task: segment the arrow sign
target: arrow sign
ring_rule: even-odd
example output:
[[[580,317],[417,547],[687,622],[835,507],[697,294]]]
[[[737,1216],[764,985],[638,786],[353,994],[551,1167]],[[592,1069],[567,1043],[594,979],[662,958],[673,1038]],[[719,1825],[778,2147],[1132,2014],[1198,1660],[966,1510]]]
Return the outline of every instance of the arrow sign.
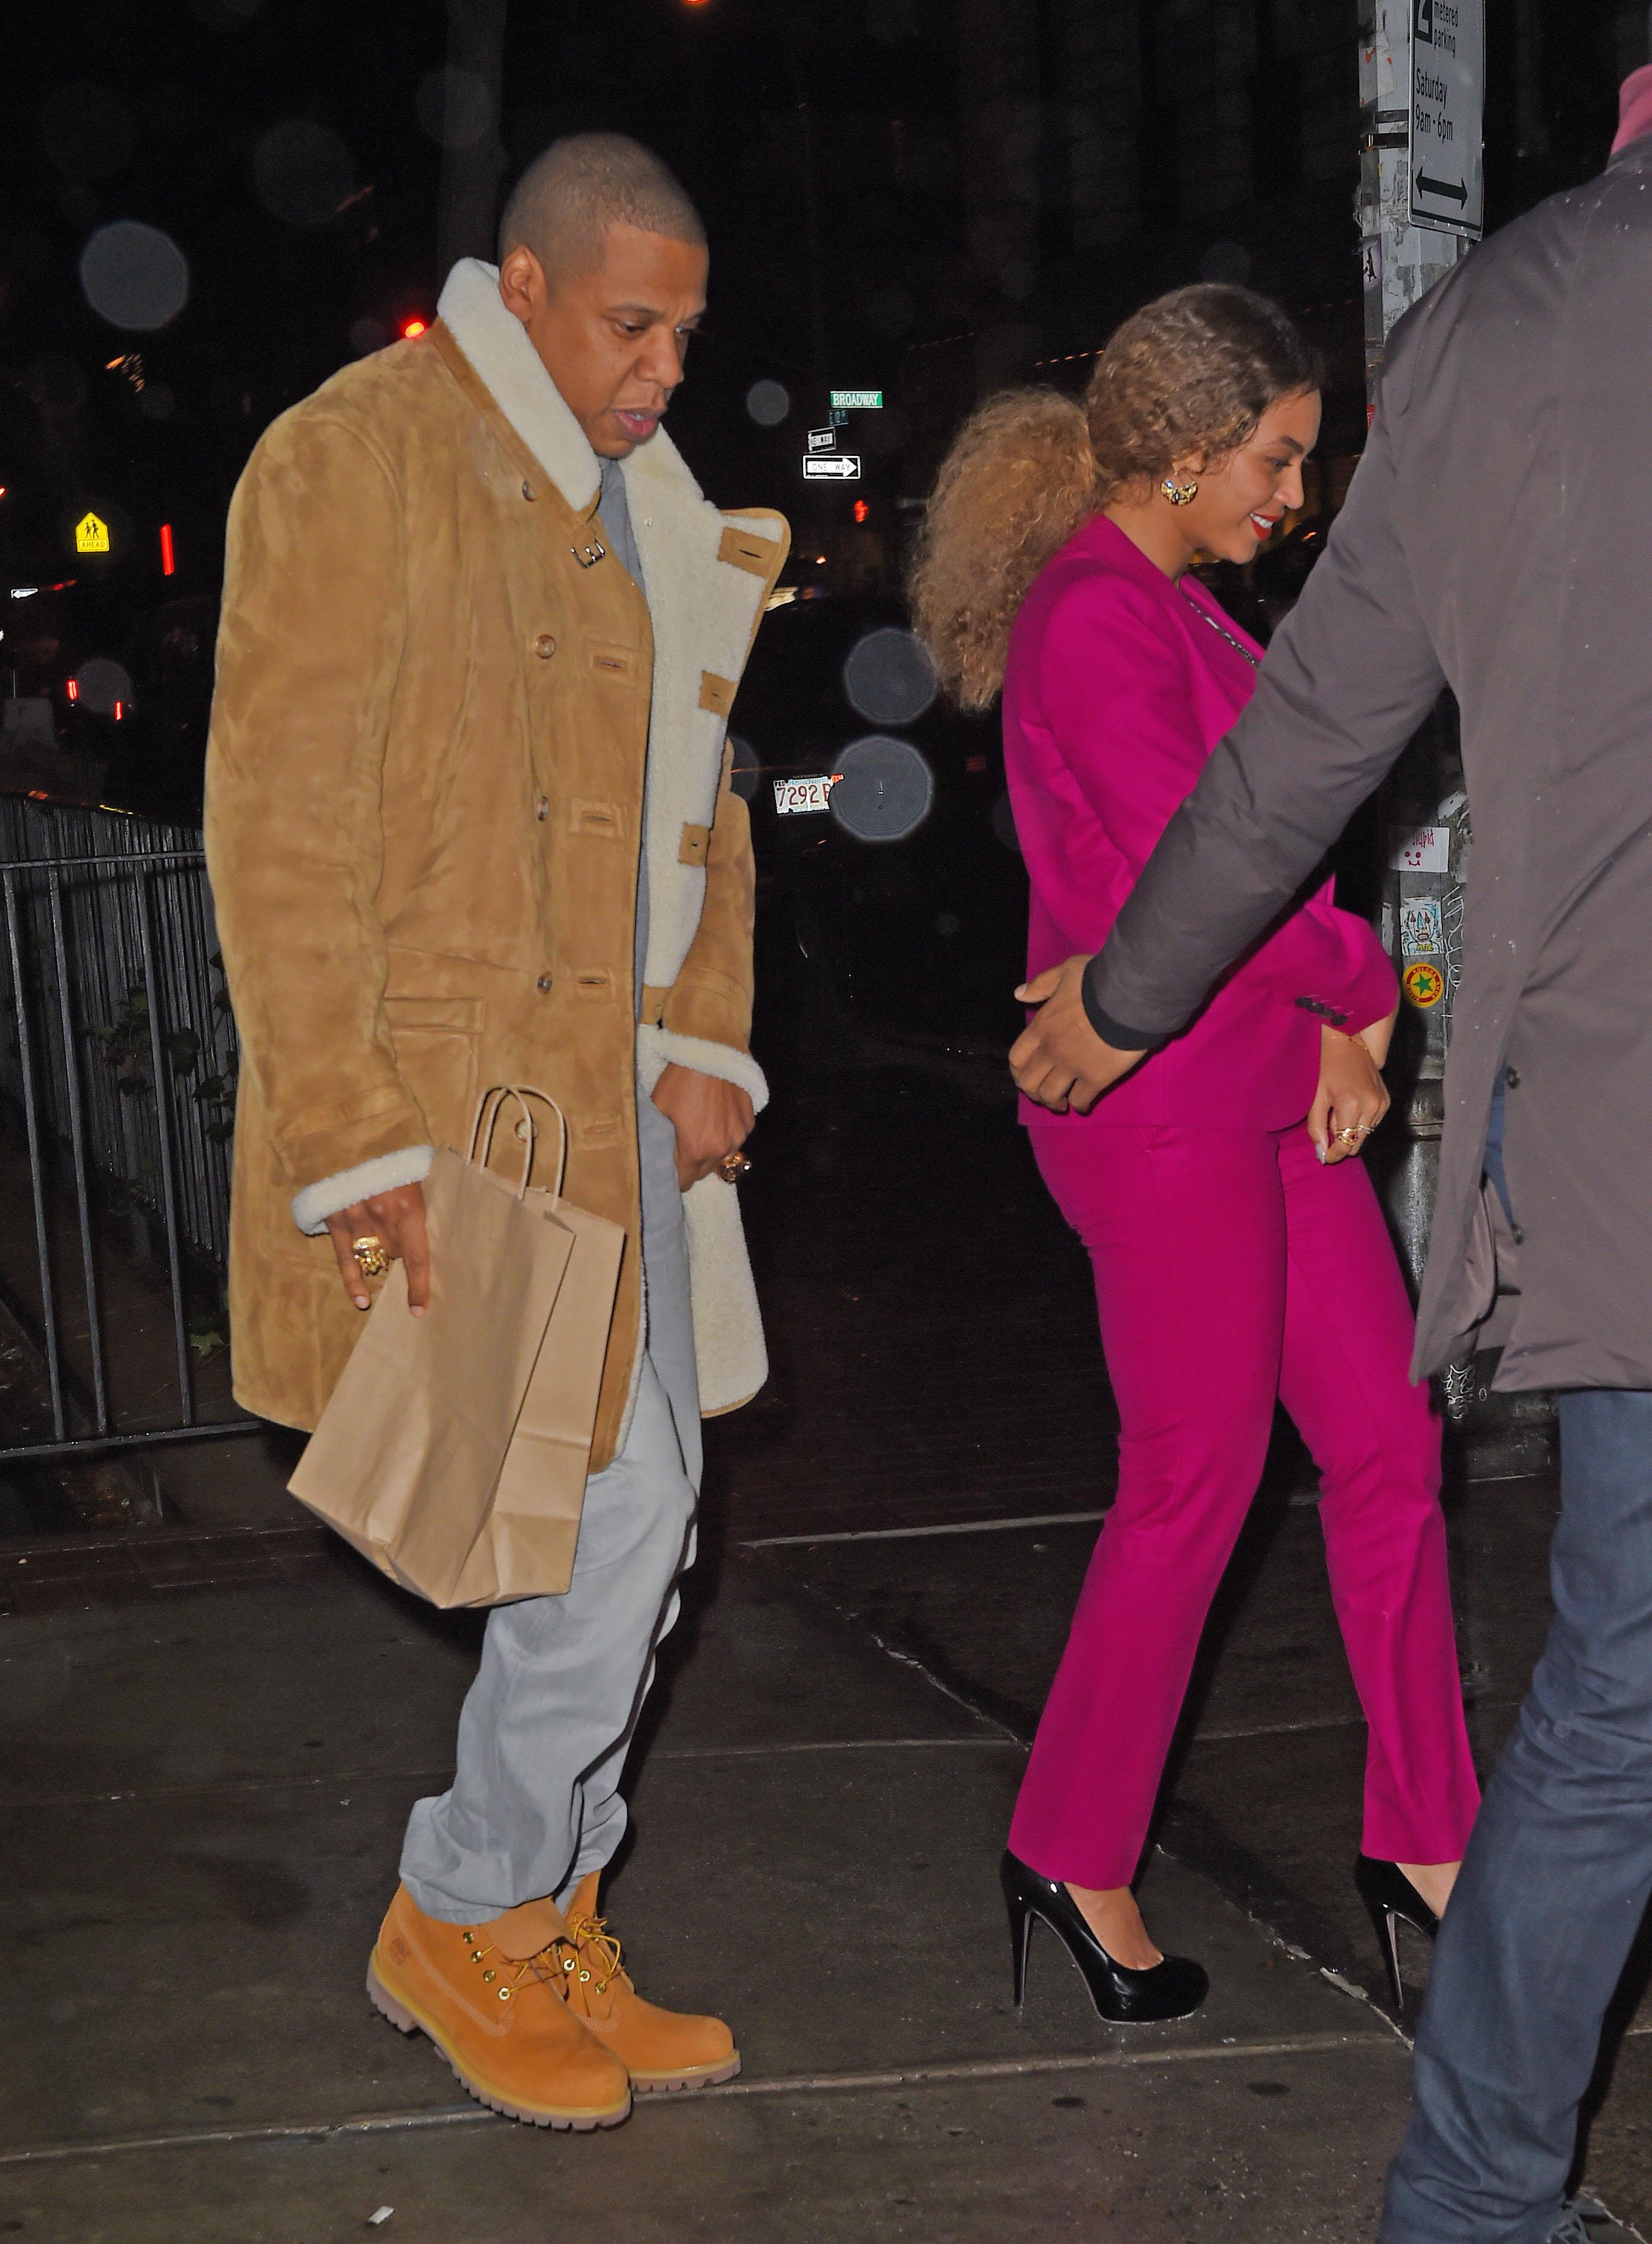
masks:
[[[862,464],[858,456],[838,455],[806,457],[803,463],[804,479],[860,480]]]
[[[1406,153],[1409,172],[1408,214],[1413,225],[1478,239],[1484,229],[1483,134],[1486,0],[1412,0]]]
[[[834,427],[828,428],[810,429],[807,433],[807,448],[810,454],[831,450],[835,449],[837,432]]]

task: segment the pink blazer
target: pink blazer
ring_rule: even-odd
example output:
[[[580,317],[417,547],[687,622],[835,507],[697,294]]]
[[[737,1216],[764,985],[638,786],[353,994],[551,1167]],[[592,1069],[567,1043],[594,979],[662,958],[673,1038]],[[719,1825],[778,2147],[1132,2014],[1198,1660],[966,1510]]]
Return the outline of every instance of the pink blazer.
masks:
[[[1251,698],[1256,670],[1206,618],[1260,655],[1262,652],[1191,577],[1174,584],[1105,517],[1096,517],[1042,571],[1012,630],[1002,700],[1007,779],[1032,892],[1027,969],[1033,975],[1075,953],[1098,950],[1170,816],[1192,788],[1210,752]],[[1330,882],[1293,909],[1227,974],[1190,1026],[1102,1098],[1089,1117],[1055,1116],[1023,1100],[1022,1119],[1041,1126],[1087,1129],[1123,1125],[1282,1129],[1305,1117],[1318,1085],[1322,1020],[1301,998],[1333,1010],[1350,1033],[1387,1016],[1399,998],[1395,973],[1370,925],[1336,906]]]

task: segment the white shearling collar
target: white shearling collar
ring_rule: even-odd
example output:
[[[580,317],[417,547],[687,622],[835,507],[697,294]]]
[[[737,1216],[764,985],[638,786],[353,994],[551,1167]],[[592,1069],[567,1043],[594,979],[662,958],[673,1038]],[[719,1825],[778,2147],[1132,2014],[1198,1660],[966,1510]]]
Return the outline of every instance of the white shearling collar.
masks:
[[[523,328],[499,296],[497,268],[477,259],[465,259],[454,266],[439,297],[438,314],[469,364],[515,430],[576,513],[588,513],[597,497],[601,470],[596,454],[536,352]]]
[[[477,259],[465,259],[453,267],[438,301],[438,315],[502,412],[575,512],[586,515],[595,504],[600,487],[601,463],[519,323],[499,296],[497,268]],[[651,503],[701,502],[700,488],[663,429],[624,461],[622,470],[634,515],[651,513]]]

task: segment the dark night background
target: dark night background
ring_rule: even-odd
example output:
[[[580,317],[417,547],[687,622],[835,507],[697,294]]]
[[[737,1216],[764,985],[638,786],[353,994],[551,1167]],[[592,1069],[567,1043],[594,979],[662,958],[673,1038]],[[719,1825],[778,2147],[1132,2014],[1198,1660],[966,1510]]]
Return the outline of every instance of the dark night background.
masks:
[[[1282,298],[1314,331],[1334,369],[1322,454],[1333,500],[1364,429],[1352,199],[1359,138],[1353,0],[517,0],[505,26],[500,190],[549,139],[586,126],[624,127],[661,150],[704,206],[713,240],[711,314],[672,425],[689,461],[720,503],[779,505],[798,526],[798,570],[837,590],[898,587],[903,537],[953,427],[981,395],[1026,375],[1077,383],[1112,323],[1145,297],[1194,276],[1244,278]],[[442,206],[442,71],[474,7],[308,0],[91,0],[77,8],[17,6],[6,38],[10,117],[0,251],[0,567],[9,586],[76,583],[6,606],[0,676],[53,699],[59,738],[104,760],[111,800],[187,816],[194,807],[225,505],[260,429],[342,363],[435,309]],[[1645,10],[1592,0],[1489,0],[1488,224],[1599,168],[1612,135],[1618,78],[1646,57]],[[90,308],[78,278],[82,247],[100,226],[124,218],[164,228],[189,262],[187,304],[158,332],[124,333]],[[801,430],[823,416],[826,385],[881,387],[887,409],[857,418],[867,522],[853,523],[853,491],[800,484]],[[67,707],[64,680],[96,653],[117,656],[136,680],[136,721],[116,742],[110,719]],[[70,532],[89,504],[112,524],[109,561],[77,560]],[[785,384],[790,416],[765,429],[745,409],[754,381]],[[158,528],[172,525],[178,573],[161,577]]]

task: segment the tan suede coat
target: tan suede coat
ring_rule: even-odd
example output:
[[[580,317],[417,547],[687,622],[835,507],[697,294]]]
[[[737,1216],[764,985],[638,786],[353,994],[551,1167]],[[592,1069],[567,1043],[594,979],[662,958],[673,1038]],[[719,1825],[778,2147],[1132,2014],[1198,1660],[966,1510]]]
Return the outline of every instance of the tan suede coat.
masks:
[[[607,1362],[591,1469],[611,1458],[626,1421],[642,1327],[635,1103],[638,1056],[649,1083],[671,1058],[765,1092],[749,1052],[753,875],[745,805],[729,788],[723,732],[741,666],[787,546],[779,517],[724,517],[705,501],[663,433],[625,465],[626,492],[650,600],[604,546],[595,457],[480,264],[456,267],[432,331],[345,369],[270,428],[250,461],[232,508],[207,787],[208,862],[244,1061],[236,1134],[230,1295],[235,1395],[248,1409],[312,1428],[364,1321],[343,1295],[329,1239],[298,1228],[293,1197],[367,1162],[385,1182],[410,1149],[463,1142],[479,1090],[502,1080],[540,1085],[563,1104],[572,1128],[567,1191],[630,1233]],[[703,1408],[728,1409],[748,1398],[766,1371],[734,1193],[710,1179],[686,1200]],[[649,848],[651,934],[639,1031],[633,955],[639,850]]]

